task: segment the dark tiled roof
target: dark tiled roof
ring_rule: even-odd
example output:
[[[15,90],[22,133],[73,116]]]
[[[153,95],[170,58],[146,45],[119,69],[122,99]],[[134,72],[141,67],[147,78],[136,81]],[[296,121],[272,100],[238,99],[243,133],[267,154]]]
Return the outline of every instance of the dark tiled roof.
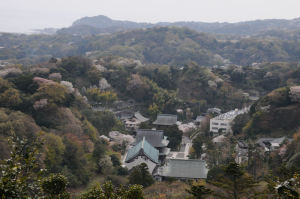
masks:
[[[118,112],[117,115],[120,119],[129,119],[133,117],[134,115],[134,113],[133,112],[125,111],[121,111],[123,112]]]
[[[206,179],[208,171],[206,167],[206,162],[202,160],[194,160],[188,159],[190,160],[174,159],[168,159],[165,164],[165,165],[159,168],[158,173],[159,176],[168,177],[180,178],[195,179]]]
[[[138,112],[137,111],[134,115],[139,121],[144,122],[148,121],[150,119],[146,118]]]
[[[271,143],[275,144],[279,144],[283,143],[283,142],[286,138],[287,137],[283,137],[279,138],[261,138],[256,141],[256,144],[258,144],[263,147],[265,147],[266,143],[273,144]]]
[[[153,122],[153,124],[160,125],[170,125],[168,126],[176,124],[177,120],[177,115],[163,114],[159,114],[157,117],[156,121]]]
[[[136,143],[140,142],[143,138],[144,136],[146,139],[152,146],[157,147],[162,147],[167,146],[168,143],[164,143],[164,132],[162,130],[158,130],[142,129],[138,129],[136,132]]]
[[[237,143],[240,148],[248,148],[248,144],[242,141],[238,141]]]

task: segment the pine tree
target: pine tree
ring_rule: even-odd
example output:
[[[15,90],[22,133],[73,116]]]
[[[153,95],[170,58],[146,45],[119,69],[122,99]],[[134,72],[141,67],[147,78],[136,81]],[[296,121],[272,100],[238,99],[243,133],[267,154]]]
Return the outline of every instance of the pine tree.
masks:
[[[143,193],[142,186],[138,185],[133,185],[126,187],[120,186],[122,187],[117,187],[113,186],[111,182],[107,180],[102,186],[98,185],[95,186],[89,190],[85,193],[83,193],[80,197],[80,199],[144,199]]]
[[[203,182],[199,182],[201,183],[193,183],[190,187],[190,189],[185,190],[190,194],[193,196],[186,199],[204,199],[205,197],[206,196],[212,194],[212,191],[209,189],[205,187],[205,183]]]
[[[231,162],[223,168],[223,172],[218,175],[217,179],[214,179],[211,183],[225,190],[227,193],[233,196],[230,198],[238,199],[240,196],[242,194],[248,189],[254,186],[255,186],[255,182],[253,180],[240,166],[240,165],[234,162]]]
[[[138,184],[143,186],[144,187],[150,186],[150,185],[154,183],[154,179],[153,178],[149,172],[148,167],[145,163],[143,163],[138,166],[134,167],[129,177],[129,183],[132,184]]]

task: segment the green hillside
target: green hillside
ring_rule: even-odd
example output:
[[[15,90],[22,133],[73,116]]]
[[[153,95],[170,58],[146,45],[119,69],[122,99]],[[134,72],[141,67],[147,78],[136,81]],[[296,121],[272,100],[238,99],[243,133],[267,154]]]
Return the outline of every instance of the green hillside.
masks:
[[[117,129],[121,128],[117,120],[112,113],[104,111],[100,112],[94,112],[81,94],[77,90],[78,86],[92,86],[93,79],[88,75],[92,72],[95,79],[95,72],[92,66],[88,60],[83,58],[70,58],[56,64],[49,63],[34,69],[44,72],[34,72],[25,68],[21,68],[22,73],[14,74],[10,73],[5,79],[0,78],[0,88],[1,92],[0,101],[0,146],[1,150],[0,157],[4,159],[9,157],[11,148],[8,145],[7,139],[16,136],[20,139],[28,140],[29,144],[38,138],[42,140],[43,146],[40,151],[42,155],[40,160],[48,173],[61,173],[68,177],[71,187],[85,186],[92,178],[105,172],[112,174],[118,171],[119,166],[113,167],[110,158],[107,163],[109,165],[109,172],[105,166],[99,163],[99,161],[106,161],[109,156],[114,154],[118,159],[120,152],[115,152],[103,141],[98,136],[106,134],[112,129]],[[62,80],[72,80],[73,84],[67,81]]]
[[[180,66],[193,61],[200,65],[209,66],[219,65],[220,66],[230,63],[241,65],[251,65],[252,63],[286,61],[299,61],[299,37],[295,36],[284,39],[280,36],[274,37],[270,37],[268,33],[262,34],[260,36],[244,37],[233,36],[228,38],[208,33],[200,33],[186,28],[164,27],[133,30],[111,34],[99,34],[84,36],[70,34],[42,35],[27,35],[1,34],[0,39],[0,59],[16,59],[21,60],[25,63],[40,62],[38,61],[48,59],[52,56],[61,57],[75,55],[93,55],[93,57],[112,55],[116,55],[131,58],[138,59],[146,63],[165,64]],[[278,34],[284,36],[286,32],[282,32]]]

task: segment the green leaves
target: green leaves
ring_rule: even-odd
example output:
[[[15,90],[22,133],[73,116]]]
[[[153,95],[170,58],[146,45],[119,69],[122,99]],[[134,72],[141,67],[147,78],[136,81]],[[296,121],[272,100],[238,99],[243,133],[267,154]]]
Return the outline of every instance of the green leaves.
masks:
[[[132,184],[139,184],[145,187],[149,186],[154,183],[154,180],[149,172],[148,167],[145,163],[140,164],[140,165],[133,168],[131,173],[129,177],[129,183]]]
[[[96,88],[89,88],[86,93],[89,100],[94,103],[101,103],[106,106],[112,104],[117,98],[117,94],[113,91],[101,91],[100,89]]]
[[[239,178],[243,175],[243,173],[240,167],[237,163],[233,162],[231,162],[225,169],[225,173],[227,176],[233,180],[237,180]]]
[[[38,92],[34,94],[34,97],[39,100],[40,99],[48,99],[48,101],[53,103],[61,105],[66,103],[68,99],[68,94],[66,89],[64,86],[57,83],[44,83],[39,87]]]
[[[271,195],[272,193],[274,198],[275,197],[285,199],[298,199],[300,195],[300,176],[298,173],[294,173],[294,175],[291,171],[290,173],[292,176],[293,177],[285,180],[281,180],[276,176],[271,175],[271,174],[267,176],[265,180],[268,182],[268,188],[270,192]]]
[[[238,199],[236,198],[242,197],[243,194],[247,192],[248,193],[249,191],[253,192],[257,191],[252,187],[256,186],[256,185],[251,176],[248,175],[240,165],[234,162],[230,162],[230,163],[226,165],[222,168],[217,168],[210,170],[211,175],[207,177],[210,178],[209,182],[215,186],[216,186],[224,190],[230,197],[231,198]]]
[[[192,154],[191,155],[196,158],[200,158],[202,153],[203,153],[202,144],[203,146],[203,141],[204,141],[202,136],[198,135],[193,141],[193,145],[194,153]]]
[[[9,141],[12,149],[10,158],[2,161],[0,165],[1,172],[0,175],[0,198],[15,198],[22,199],[33,198],[66,199],[70,197],[66,190],[67,183],[67,179],[63,176],[59,174],[53,174],[46,178],[44,178],[45,170],[41,169],[39,155],[39,150],[41,146],[41,142],[38,138],[32,141],[22,140],[17,137],[13,135]]]
[[[102,186],[98,185],[95,186],[85,193],[80,196],[80,199],[144,199],[143,194],[142,186],[140,185],[133,185],[126,187],[120,186],[122,187],[117,187],[113,186],[111,182],[107,181],[109,182],[105,182]]]
[[[92,66],[91,61],[88,59],[84,57],[78,56],[73,56],[71,57],[63,58],[61,63],[60,66],[61,68],[65,69],[68,73],[72,74],[79,75],[85,74]],[[65,74],[66,76],[67,74],[67,73]]]
[[[38,156],[38,149],[40,146],[40,142],[37,140],[30,142],[26,140],[21,140],[14,135],[10,140],[10,142],[12,149],[10,158],[1,162],[0,166],[1,170],[0,177],[0,196],[3,198],[37,198],[41,195],[41,190],[39,184],[43,170],[40,170]]]
[[[4,107],[8,107],[15,108],[22,103],[22,101],[20,97],[20,92],[17,90],[13,88],[8,88],[0,94],[0,106]],[[0,89],[4,89],[3,87]],[[0,86],[2,86],[1,84]]]
[[[205,196],[209,195],[213,192],[211,190],[205,187],[205,183],[200,181],[199,183],[195,183],[195,181],[190,187],[190,189],[188,189],[185,191],[192,195],[193,196],[187,199],[201,199],[205,198]]]
[[[63,198],[65,199],[70,198],[70,197],[66,190],[67,182],[67,181],[66,177],[60,174],[51,174],[50,176],[42,180],[41,186],[45,194],[50,198]]]

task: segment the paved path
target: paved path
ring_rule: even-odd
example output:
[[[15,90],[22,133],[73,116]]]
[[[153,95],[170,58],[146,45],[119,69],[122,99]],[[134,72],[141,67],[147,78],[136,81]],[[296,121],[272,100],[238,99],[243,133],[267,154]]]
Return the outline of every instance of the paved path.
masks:
[[[168,158],[181,159],[189,159],[189,156],[188,158],[190,147],[192,146],[192,142],[188,137],[184,136],[182,138],[181,147],[180,145],[180,150],[178,151],[174,151],[170,152],[170,155],[169,153]]]

